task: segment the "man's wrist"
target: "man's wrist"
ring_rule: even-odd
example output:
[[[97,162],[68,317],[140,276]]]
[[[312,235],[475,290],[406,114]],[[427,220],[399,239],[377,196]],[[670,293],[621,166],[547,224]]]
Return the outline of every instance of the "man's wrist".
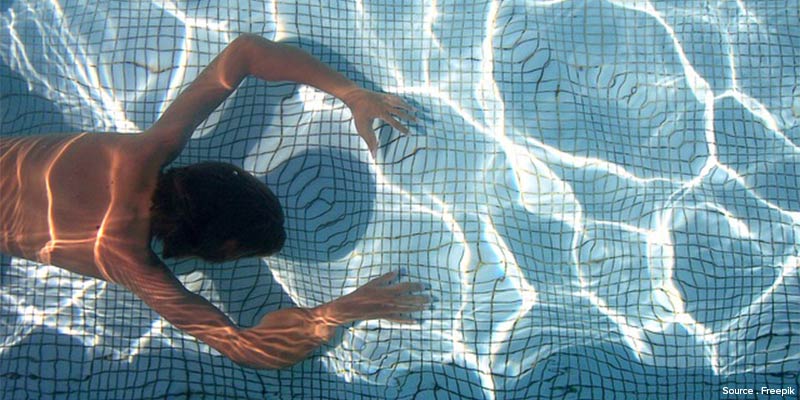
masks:
[[[359,86],[355,84],[351,84],[353,85],[349,85],[341,90],[342,95],[336,96],[345,103],[348,107],[352,108],[353,104],[363,91],[364,89]]]
[[[327,342],[333,335],[337,327],[343,323],[337,317],[333,302],[329,302],[314,308],[306,309],[314,327],[314,336],[320,338],[323,342]]]

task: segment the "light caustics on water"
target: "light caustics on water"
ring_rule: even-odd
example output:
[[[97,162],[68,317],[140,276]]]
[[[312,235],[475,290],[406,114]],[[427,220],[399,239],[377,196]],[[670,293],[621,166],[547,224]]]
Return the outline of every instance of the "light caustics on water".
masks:
[[[89,245],[98,241],[101,234],[93,231],[80,239],[62,239],[54,220],[55,200],[50,186],[53,167],[76,141],[80,140],[86,133],[59,140],[52,138],[45,140],[19,138],[15,140],[4,141],[0,147],[0,188],[3,194],[3,203],[0,208],[2,220],[2,247],[20,253],[46,264],[50,262],[53,252],[73,246]],[[94,286],[99,282],[92,280],[86,280],[65,289],[69,293],[59,300],[54,310],[40,309],[30,304],[17,294],[11,293],[4,287],[0,291],[4,300],[16,306],[23,325],[19,327],[16,334],[6,335],[0,354],[16,343],[18,343],[37,326],[50,326],[67,335],[84,338],[87,346],[97,345],[97,335],[92,335],[85,331],[62,326],[57,323],[60,312],[79,303],[89,288]],[[26,190],[29,194],[35,191],[22,189],[37,185],[46,199],[46,226],[25,226],[24,222],[30,218],[30,211],[26,210],[26,203],[38,202],[31,196],[24,196]],[[55,147],[55,150],[40,170],[44,175],[38,177],[22,176],[23,164],[29,163],[31,159],[42,156],[42,152],[36,150],[40,146]],[[31,278],[46,280],[50,267],[42,267],[30,273]],[[30,246],[34,242],[45,243],[37,250],[36,245]]]
[[[239,19],[223,20],[201,13],[192,16],[180,2],[156,2],[153,7],[182,27],[180,36],[168,39],[169,49],[127,54],[123,45],[106,55],[68,26],[71,18],[55,5],[36,7],[23,2],[3,13],[2,59],[37,90],[66,110],[86,108],[71,124],[123,131],[142,129],[180,92],[207,61],[239,32],[260,28],[264,36],[275,39],[323,35],[314,39],[363,67],[365,76],[386,91],[402,95],[419,105],[424,121],[409,138],[381,129],[382,149],[373,161],[355,135],[329,135],[333,131],[351,132],[346,107],[304,87],[294,92],[277,83],[264,92],[248,87],[201,126],[188,150],[195,157],[214,143],[221,143],[220,155],[243,158],[244,167],[273,180],[294,217],[295,234],[282,257],[266,260],[275,278],[296,303],[307,307],[338,297],[390,268],[405,267],[410,279],[426,281],[440,302],[411,327],[378,320],[355,324],[321,359],[344,379],[385,384],[426,363],[453,364],[471,371],[486,399],[535,370],[539,362],[571,347],[621,343],[639,364],[658,367],[703,368],[718,376],[796,367],[800,349],[786,310],[798,306],[800,207],[791,183],[771,190],[780,173],[797,182],[800,105],[797,76],[763,77],[754,65],[761,55],[750,40],[773,41],[768,12],[746,1],[723,1],[698,10],[656,1],[487,1],[456,8],[439,0],[410,5],[407,12],[359,1],[343,8],[341,20],[326,20],[324,33],[314,31],[304,6],[273,2],[242,11]],[[35,306],[1,290],[3,307],[14,307],[17,315],[59,316],[61,307]],[[242,122],[236,134],[235,106],[254,114],[281,114],[273,119]],[[33,49],[24,35],[40,35],[60,43],[52,50]],[[782,340],[749,340],[763,323]],[[149,329],[147,334],[167,341],[178,333]],[[300,165],[294,175],[273,177],[287,164]],[[250,105],[258,96],[267,96],[268,111]],[[158,97],[160,109],[149,110],[137,105]],[[88,292],[75,284],[69,298],[78,300]],[[119,75],[111,67],[121,59],[129,72]],[[711,39],[716,45],[706,60],[702,45]],[[368,46],[353,48],[344,30]],[[55,15],[59,27],[51,27],[40,15]],[[109,37],[115,37],[117,20],[110,18]],[[11,336],[18,340],[31,330],[20,329]],[[292,161],[306,156],[320,163]],[[253,19],[238,27],[247,12]],[[765,55],[781,62],[781,53]]]
[[[129,289],[178,329],[201,340],[239,364],[254,368],[279,368],[294,365],[331,338],[337,326],[365,317],[399,317],[398,313],[417,311],[427,302],[427,297],[409,294],[423,289],[419,283],[390,284],[395,273],[386,274],[353,293],[312,309],[290,308],[268,313],[257,325],[241,329],[206,301],[186,291],[162,265],[150,261],[149,253],[141,255],[142,248],[149,243],[149,231],[140,236],[141,213],[129,211],[139,204],[139,196],[128,189],[141,180],[140,175],[122,172],[128,166],[123,154],[108,143],[121,138],[102,134],[79,133],[74,135],[46,135],[3,138],[0,142],[0,167],[5,173],[0,179],[0,188],[8,201],[0,204],[0,250],[10,255],[55,265],[74,272],[111,282]],[[141,347],[141,341],[136,341],[134,349]],[[77,174],[83,181],[74,182]],[[98,161],[84,163],[80,159]],[[390,291],[393,296],[381,295]]]

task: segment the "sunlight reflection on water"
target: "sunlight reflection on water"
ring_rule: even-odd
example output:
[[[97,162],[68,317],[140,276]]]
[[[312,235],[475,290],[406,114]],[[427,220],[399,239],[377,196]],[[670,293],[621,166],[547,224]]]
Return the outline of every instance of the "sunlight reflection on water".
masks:
[[[464,4],[360,2],[321,9],[308,4],[241,2],[221,10],[174,3],[93,4],[94,15],[79,12],[84,7],[16,2],[2,14],[3,36],[0,46],[3,61],[34,93],[58,106],[66,125],[86,130],[137,131],[147,127],[163,109],[238,32],[257,32],[269,38],[300,38],[298,44],[366,86],[402,95],[420,110],[421,121],[407,138],[381,127],[381,149],[374,163],[357,136],[330,133],[353,132],[347,107],[312,90],[279,83],[267,85],[248,81],[200,128],[178,163],[219,158],[241,165],[265,179],[287,207],[293,230],[284,253],[266,261],[275,279],[296,304],[310,306],[340,296],[384,272],[402,267],[408,279],[426,282],[438,301],[413,327],[369,320],[349,328],[317,358],[344,381],[398,387],[397,396],[436,384],[475,398],[524,397],[531,383],[549,375],[548,363],[586,351],[592,372],[605,362],[596,354],[609,354],[625,363],[619,385],[637,387],[637,370],[679,368],[724,377],[747,373],[779,373],[800,368],[800,339],[790,326],[797,319],[800,216],[800,168],[797,57],[797,11],[733,1],[699,10],[668,1],[513,1]],[[16,259],[0,293],[4,338],[0,356],[39,326],[49,326],[91,348],[101,342],[108,351],[134,357],[148,347],[139,340],[147,335],[179,348],[186,345],[178,330],[158,327],[159,318],[116,289],[47,267],[16,269],[28,263]],[[6,113],[3,130],[20,134],[32,129]],[[138,319],[116,319],[123,308],[140,314]],[[206,287],[200,293],[220,300],[219,289]],[[646,372],[641,384],[658,381],[658,372]],[[414,372],[430,370],[439,378],[420,378]],[[116,302],[101,301],[111,291]]]

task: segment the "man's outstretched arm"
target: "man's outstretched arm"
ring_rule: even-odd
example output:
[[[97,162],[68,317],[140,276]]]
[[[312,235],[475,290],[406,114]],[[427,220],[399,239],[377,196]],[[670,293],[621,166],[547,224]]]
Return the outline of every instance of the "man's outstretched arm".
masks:
[[[119,282],[127,287],[175,327],[201,340],[238,364],[253,368],[280,368],[292,365],[306,358],[310,353],[330,339],[339,325],[353,321],[382,318],[399,321],[407,321],[405,314],[423,310],[429,301],[428,297],[410,294],[423,288],[420,284],[414,283],[389,284],[396,277],[395,273],[386,274],[361,287],[352,293],[315,308],[291,308],[279,310],[266,314],[256,326],[249,328],[239,328],[217,308],[204,298],[187,290],[164,265],[153,265],[130,270]]]
[[[345,102],[352,111],[358,133],[365,141],[373,154],[377,148],[377,140],[372,129],[372,122],[377,118],[384,120],[402,132],[407,133],[407,129],[396,118],[415,120],[409,113],[413,110],[399,97],[371,92],[360,87],[343,75],[334,70],[299,48],[271,41],[256,35],[246,34],[239,37],[226,47],[178,97],[148,130],[147,135],[154,140],[156,151],[162,151],[167,163],[171,162],[181,151],[198,125],[235,90],[245,77],[251,75],[267,81],[291,81],[312,86],[331,94]]]

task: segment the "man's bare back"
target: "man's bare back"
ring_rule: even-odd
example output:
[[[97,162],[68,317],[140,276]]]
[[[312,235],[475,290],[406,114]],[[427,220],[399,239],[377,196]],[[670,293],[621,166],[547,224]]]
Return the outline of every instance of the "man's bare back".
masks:
[[[106,263],[148,265],[153,256],[149,246],[150,202],[159,168],[147,163],[143,156],[144,152],[130,151],[137,148],[146,149],[142,135],[120,135],[80,133],[7,138],[0,141],[0,185],[3,201],[0,205],[1,249],[6,253],[48,264],[56,265],[74,272],[110,281],[116,280],[109,274],[114,272],[113,267],[107,268]],[[125,260],[113,259],[124,256]]]
[[[350,321],[382,318],[407,322],[406,314],[424,309],[429,298],[410,293],[423,289],[418,283],[391,284],[397,273],[385,274],[348,295],[312,309],[292,308],[269,313],[254,327],[241,329],[205,299],[186,290],[150,248],[153,194],[162,168],[172,162],[186,144],[195,128],[249,75],[268,80],[287,80],[312,85],[341,99],[351,108],[358,132],[374,154],[378,142],[370,126],[375,118],[383,119],[402,131],[407,131],[395,118],[413,119],[406,112],[411,110],[398,98],[364,90],[299,49],[274,43],[253,35],[244,35],[230,44],[170,106],[152,127],[140,134],[83,133],[5,138],[0,139],[0,252],[57,266],[78,273],[125,286],[175,326],[204,341],[237,363],[258,368],[277,368],[296,363],[332,336],[336,327]],[[229,260],[248,255],[234,242],[224,253]]]

